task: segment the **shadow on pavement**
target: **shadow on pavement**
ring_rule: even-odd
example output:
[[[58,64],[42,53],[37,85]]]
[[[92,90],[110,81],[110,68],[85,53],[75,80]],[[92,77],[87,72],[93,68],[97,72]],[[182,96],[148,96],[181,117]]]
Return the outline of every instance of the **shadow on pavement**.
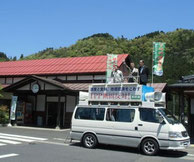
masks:
[[[100,149],[113,151],[131,153],[137,154],[141,154],[143,155],[141,151],[137,148],[126,147],[122,146],[109,145],[99,144],[96,149]],[[160,150],[158,154],[155,156],[161,157],[165,157],[180,158],[186,156],[187,156],[188,153],[185,151],[181,151],[165,150]],[[83,147],[81,143],[77,142],[78,143],[72,143],[69,145],[73,146],[78,147]]]
[[[188,152],[184,151],[180,151],[166,150],[161,150],[158,154],[157,156],[166,157],[171,157],[180,158],[186,156],[187,156]]]

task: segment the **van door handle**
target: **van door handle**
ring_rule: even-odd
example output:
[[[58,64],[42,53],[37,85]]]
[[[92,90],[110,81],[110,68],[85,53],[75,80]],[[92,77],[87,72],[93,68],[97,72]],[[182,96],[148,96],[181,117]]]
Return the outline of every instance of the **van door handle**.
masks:
[[[135,127],[136,132],[138,129],[138,127]]]
[[[143,126],[143,124],[138,124],[138,126]]]

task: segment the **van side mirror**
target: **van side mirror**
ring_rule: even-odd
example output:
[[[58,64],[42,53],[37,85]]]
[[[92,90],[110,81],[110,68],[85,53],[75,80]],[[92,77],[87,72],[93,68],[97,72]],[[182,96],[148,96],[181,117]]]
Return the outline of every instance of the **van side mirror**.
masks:
[[[164,118],[162,116],[159,116],[158,120],[159,118],[159,123],[161,124],[165,124]]]
[[[160,124],[165,124],[164,118],[163,117],[159,111],[156,111],[158,120]]]

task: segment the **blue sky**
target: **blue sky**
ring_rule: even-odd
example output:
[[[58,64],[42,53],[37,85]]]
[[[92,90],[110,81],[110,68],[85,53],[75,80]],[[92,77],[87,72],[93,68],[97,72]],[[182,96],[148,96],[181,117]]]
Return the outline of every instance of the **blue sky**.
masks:
[[[163,0],[159,1],[155,0],[0,0],[0,51],[5,53],[10,57],[17,56],[18,59],[22,53],[25,56],[29,55],[49,47],[57,48],[66,46],[67,47],[76,43],[77,40],[98,33],[109,33],[115,37],[121,37],[121,35],[129,39],[155,31],[162,30],[166,32],[176,30],[176,28],[194,29],[194,0]]]

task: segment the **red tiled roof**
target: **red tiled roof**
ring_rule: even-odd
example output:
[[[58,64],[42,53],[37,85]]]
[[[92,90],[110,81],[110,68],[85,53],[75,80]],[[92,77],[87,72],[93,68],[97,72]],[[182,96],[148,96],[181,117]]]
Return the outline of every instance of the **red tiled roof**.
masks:
[[[166,87],[167,83],[155,83],[151,84],[153,83],[148,83],[147,86],[150,86],[154,88],[155,92],[163,92],[164,88]]]
[[[28,60],[16,61],[4,62],[0,62],[0,76],[21,75],[36,75],[57,74],[66,74],[87,73],[93,73],[106,72],[106,63],[107,57],[108,56],[105,55],[101,56],[95,56],[81,57],[61,58],[44,59],[36,60]],[[119,55],[118,56],[118,65],[119,67],[128,55],[129,54],[121,54]]]
[[[63,83],[64,86],[67,87],[72,90],[77,91],[88,91],[89,89],[89,85],[93,84],[91,83]]]

